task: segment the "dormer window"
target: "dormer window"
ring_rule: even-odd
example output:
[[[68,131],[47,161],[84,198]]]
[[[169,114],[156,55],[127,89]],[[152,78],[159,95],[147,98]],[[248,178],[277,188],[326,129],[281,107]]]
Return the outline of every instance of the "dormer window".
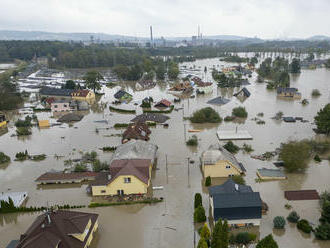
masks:
[[[131,183],[131,178],[129,177],[125,177],[124,179],[124,183]]]

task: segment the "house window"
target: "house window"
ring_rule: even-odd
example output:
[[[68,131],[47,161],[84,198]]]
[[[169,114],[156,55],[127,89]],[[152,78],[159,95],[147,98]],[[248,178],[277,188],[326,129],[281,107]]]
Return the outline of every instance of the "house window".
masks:
[[[227,176],[232,177],[234,176],[234,174],[230,174]]]
[[[230,165],[226,165],[226,169],[230,169],[232,167]]]
[[[67,107],[66,103],[65,105],[64,103],[64,107]]]
[[[58,105],[54,105],[54,108],[58,108]]]
[[[125,177],[124,179],[124,183],[131,183],[131,178],[129,177]]]
[[[117,190],[117,194],[120,195],[124,195],[124,190]]]
[[[101,193],[106,193],[106,190],[101,190]]]

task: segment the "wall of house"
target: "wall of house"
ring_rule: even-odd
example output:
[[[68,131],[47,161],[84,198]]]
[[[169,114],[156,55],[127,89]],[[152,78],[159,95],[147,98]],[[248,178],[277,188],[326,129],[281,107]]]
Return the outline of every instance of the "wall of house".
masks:
[[[89,247],[94,237],[93,238],[93,234],[97,231],[98,227],[98,221],[96,221],[93,228],[92,232],[90,232],[90,236],[89,236],[84,248],[85,248]]]
[[[51,111],[54,112],[66,112],[71,110],[69,104],[69,102],[65,103],[52,103],[51,106]]]
[[[148,185],[142,182],[141,180],[136,177],[132,175],[124,175],[126,176],[120,175],[122,176],[117,177],[114,181],[109,184],[105,186],[92,186],[92,194],[93,196],[112,195],[117,195],[117,190],[123,190],[125,195],[134,194],[146,194],[147,192],[148,186],[150,184],[150,180],[149,179]],[[131,177],[131,182],[129,183],[125,183],[123,179],[127,177]]]
[[[7,126],[7,122],[6,121],[2,121],[1,123],[0,121],[0,128],[5,127]]]
[[[206,177],[210,176],[211,178],[214,177],[228,177],[231,175],[239,175],[240,173],[240,171],[228,161],[224,160],[220,160],[222,161],[218,161],[215,165],[202,165],[204,177]],[[226,166],[230,166],[230,168],[226,168]]]
[[[89,102],[90,101],[95,99],[95,95],[94,92],[90,91],[86,97],[84,97],[72,95],[72,99],[76,100],[87,101]]]

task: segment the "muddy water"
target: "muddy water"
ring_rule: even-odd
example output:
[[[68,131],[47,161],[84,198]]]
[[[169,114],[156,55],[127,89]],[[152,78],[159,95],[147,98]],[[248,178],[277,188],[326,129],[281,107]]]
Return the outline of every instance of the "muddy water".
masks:
[[[239,89],[217,89],[215,85],[213,93],[184,100],[176,105],[176,109],[183,106],[184,110],[174,111],[170,114],[169,128],[158,127],[152,128],[151,141],[159,146],[158,163],[152,182],[153,186],[164,186],[164,190],[154,191],[153,195],[166,198],[164,202],[156,205],[110,207],[85,210],[100,214],[100,228],[92,244],[92,248],[123,247],[192,247],[195,228],[192,221],[193,209],[193,197],[195,192],[203,192],[203,203],[207,210],[208,206],[207,191],[203,186],[202,174],[199,165],[199,155],[210,145],[217,142],[216,132],[219,127],[226,129],[236,128],[248,130],[255,139],[244,143],[251,144],[254,150],[253,154],[258,154],[278,148],[280,143],[288,140],[315,137],[312,129],[313,116],[324,105],[329,102],[329,85],[330,71],[325,69],[305,70],[298,76],[292,77],[292,86],[298,88],[302,95],[310,100],[310,104],[304,107],[297,101],[288,101],[277,99],[275,91],[268,91],[264,84],[253,83],[257,75],[253,75],[252,84],[247,87],[252,95],[243,103],[231,96]],[[81,151],[97,150],[101,160],[109,160],[112,153],[103,153],[97,149],[104,146],[115,146],[120,144],[120,137],[109,137],[110,134],[121,133],[122,130],[111,129],[107,130],[102,128],[112,127],[114,123],[130,121],[135,115],[112,113],[106,108],[104,112],[95,105],[88,114],[79,122],[70,127],[66,125],[40,130],[34,127],[32,136],[22,139],[10,136],[16,132],[10,124],[9,132],[0,137],[0,150],[14,158],[16,152],[27,149],[30,154],[47,153],[47,159],[40,162],[13,162],[0,168],[0,191],[28,191],[29,195],[27,205],[80,204],[88,204],[92,198],[86,194],[86,185],[37,187],[34,181],[39,175],[52,169],[60,170],[64,168],[64,159],[79,158]],[[312,162],[305,174],[288,174],[288,180],[271,182],[255,183],[256,169],[264,167],[273,168],[272,163],[251,159],[249,155],[241,152],[237,156],[238,160],[243,162],[247,170],[245,179],[255,191],[259,191],[263,200],[269,205],[270,211],[262,219],[261,228],[257,230],[262,238],[272,232],[281,247],[329,247],[330,243],[317,241],[313,237],[302,234],[294,227],[287,225],[284,232],[273,231],[272,224],[273,218],[278,215],[286,216],[290,212],[283,207],[287,202],[284,198],[283,190],[304,189],[316,189],[320,192],[329,188],[330,168],[328,160],[316,165]],[[188,121],[183,121],[183,117],[187,117],[197,109],[207,106],[206,102],[211,98],[221,95],[231,99],[229,103],[223,106],[213,106],[223,117],[230,114],[233,107],[244,105],[250,115],[244,124],[224,123],[217,125],[193,125]],[[26,230],[37,214],[9,214],[0,216],[0,247],[4,247],[10,240],[15,239]],[[151,95],[155,101],[165,98],[173,101],[174,96],[166,94],[166,84],[159,84],[156,88],[146,91],[134,92],[134,84],[128,83],[122,85],[129,93],[134,93],[134,102],[121,106],[129,109],[136,108],[140,114],[141,109],[133,104]],[[301,216],[316,224],[320,215],[318,201],[297,201],[290,203]],[[211,81],[210,69],[214,65],[217,69],[226,64],[216,59],[208,59],[185,64],[187,68],[194,67],[201,70],[194,73]],[[286,123],[269,119],[280,110],[287,116],[300,116],[310,121],[309,123]],[[193,135],[186,131],[192,128],[204,130],[197,134],[199,141],[198,148],[188,148],[183,141]],[[100,99],[99,104],[113,101],[113,95],[118,89],[118,87],[112,89],[104,88],[105,95]],[[252,119],[260,112],[264,112],[265,125],[257,125]],[[311,99],[311,90],[318,87],[322,94],[319,98]],[[50,113],[39,113],[39,119],[50,118]],[[109,124],[94,123],[94,121],[107,119]],[[205,65],[209,68],[206,76],[204,73]],[[188,165],[188,158],[196,163]],[[65,158],[56,159],[55,154]],[[241,146],[244,142],[234,142]],[[167,157],[168,164],[167,169],[165,163]],[[99,133],[94,132],[99,127]]]

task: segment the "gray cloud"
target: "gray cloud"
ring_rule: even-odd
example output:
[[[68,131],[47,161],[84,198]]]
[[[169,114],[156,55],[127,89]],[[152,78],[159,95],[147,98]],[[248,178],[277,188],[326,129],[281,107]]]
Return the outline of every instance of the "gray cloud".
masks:
[[[294,37],[303,38],[318,34],[330,35],[329,25],[330,0],[322,0],[305,1],[297,0],[206,0],[202,1],[197,0],[85,0],[1,0],[0,29],[15,30],[37,30],[55,32],[102,32],[106,33],[142,36],[148,36],[149,25],[153,25],[155,36],[171,36],[192,35],[197,32],[197,26],[200,25],[204,35],[226,34],[234,35],[255,36],[266,38],[273,38]]]

